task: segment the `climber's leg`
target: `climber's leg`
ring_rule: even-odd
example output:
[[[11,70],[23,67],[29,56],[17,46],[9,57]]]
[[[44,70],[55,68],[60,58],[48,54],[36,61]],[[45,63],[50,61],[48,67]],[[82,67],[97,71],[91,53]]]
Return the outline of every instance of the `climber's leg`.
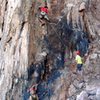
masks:
[[[44,16],[44,18],[48,21],[50,21],[46,13]]]
[[[77,77],[79,81],[83,81],[83,75],[82,64],[77,64]]]
[[[41,26],[44,26],[45,24],[44,17],[44,13],[41,12],[39,16],[39,21],[41,22]]]

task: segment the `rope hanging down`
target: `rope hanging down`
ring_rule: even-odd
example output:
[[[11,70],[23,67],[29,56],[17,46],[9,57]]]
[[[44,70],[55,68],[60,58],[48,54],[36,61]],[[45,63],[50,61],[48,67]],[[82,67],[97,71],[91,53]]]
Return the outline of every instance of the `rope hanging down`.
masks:
[[[60,41],[62,45],[66,48],[66,46],[63,40],[61,40],[60,36],[58,34],[55,30],[53,26],[51,24],[53,23],[51,23],[49,24],[54,31],[56,35]],[[48,32],[48,28],[47,29],[47,34]],[[48,27],[48,25],[46,26]]]

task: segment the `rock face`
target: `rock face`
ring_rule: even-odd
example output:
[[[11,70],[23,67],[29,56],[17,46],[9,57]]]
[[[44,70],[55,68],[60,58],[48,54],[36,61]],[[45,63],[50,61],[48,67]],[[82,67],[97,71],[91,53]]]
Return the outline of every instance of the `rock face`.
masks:
[[[0,100],[28,100],[29,94],[26,90],[33,84],[38,84],[36,92],[40,100],[75,100],[77,97],[77,100],[91,100],[89,99],[95,100],[95,99],[99,100],[100,95],[98,87],[100,86],[96,81],[100,82],[100,42],[100,15],[99,11],[100,7],[100,1],[98,0],[46,0],[46,5],[47,3],[49,13],[48,15],[50,19],[50,23],[46,22],[46,25],[42,27],[40,22],[38,18],[39,13],[37,7],[44,4],[42,0],[16,0],[18,1],[10,0],[0,0]],[[80,83],[77,79],[77,74],[75,74],[75,71],[74,56],[75,58],[74,51],[78,49],[81,51],[81,56],[83,57],[84,63],[83,69],[84,69],[83,75],[84,81]],[[91,90],[87,90],[90,85]]]
[[[30,3],[32,2],[26,1],[28,0],[24,1],[16,0],[18,1],[6,0],[0,0],[0,40],[1,38],[0,43],[0,99],[3,100],[7,99],[8,100],[13,99],[20,100],[22,97],[22,91],[24,90],[26,83],[27,76],[28,58],[28,48],[29,42],[28,44],[29,38],[29,24],[28,19],[29,21],[28,15],[29,17]]]

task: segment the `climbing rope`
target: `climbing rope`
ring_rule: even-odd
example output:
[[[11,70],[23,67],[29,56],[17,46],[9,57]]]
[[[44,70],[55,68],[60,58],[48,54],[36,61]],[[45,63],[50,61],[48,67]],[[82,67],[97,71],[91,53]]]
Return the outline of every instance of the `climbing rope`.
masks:
[[[66,47],[65,42],[64,44],[64,40],[63,42],[60,37],[52,25],[50,25],[55,23],[51,23],[51,24],[49,24],[54,31],[56,35],[60,41],[63,46]],[[47,34],[48,32],[48,28],[47,29]],[[57,22],[56,26],[58,24]],[[48,25],[46,26],[48,27]]]

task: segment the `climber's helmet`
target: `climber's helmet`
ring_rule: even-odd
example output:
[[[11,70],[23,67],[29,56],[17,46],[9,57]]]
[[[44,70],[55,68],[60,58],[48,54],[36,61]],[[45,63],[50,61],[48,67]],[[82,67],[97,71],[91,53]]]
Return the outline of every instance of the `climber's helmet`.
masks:
[[[79,56],[80,52],[79,49],[78,51],[77,49],[76,54],[78,54]]]

